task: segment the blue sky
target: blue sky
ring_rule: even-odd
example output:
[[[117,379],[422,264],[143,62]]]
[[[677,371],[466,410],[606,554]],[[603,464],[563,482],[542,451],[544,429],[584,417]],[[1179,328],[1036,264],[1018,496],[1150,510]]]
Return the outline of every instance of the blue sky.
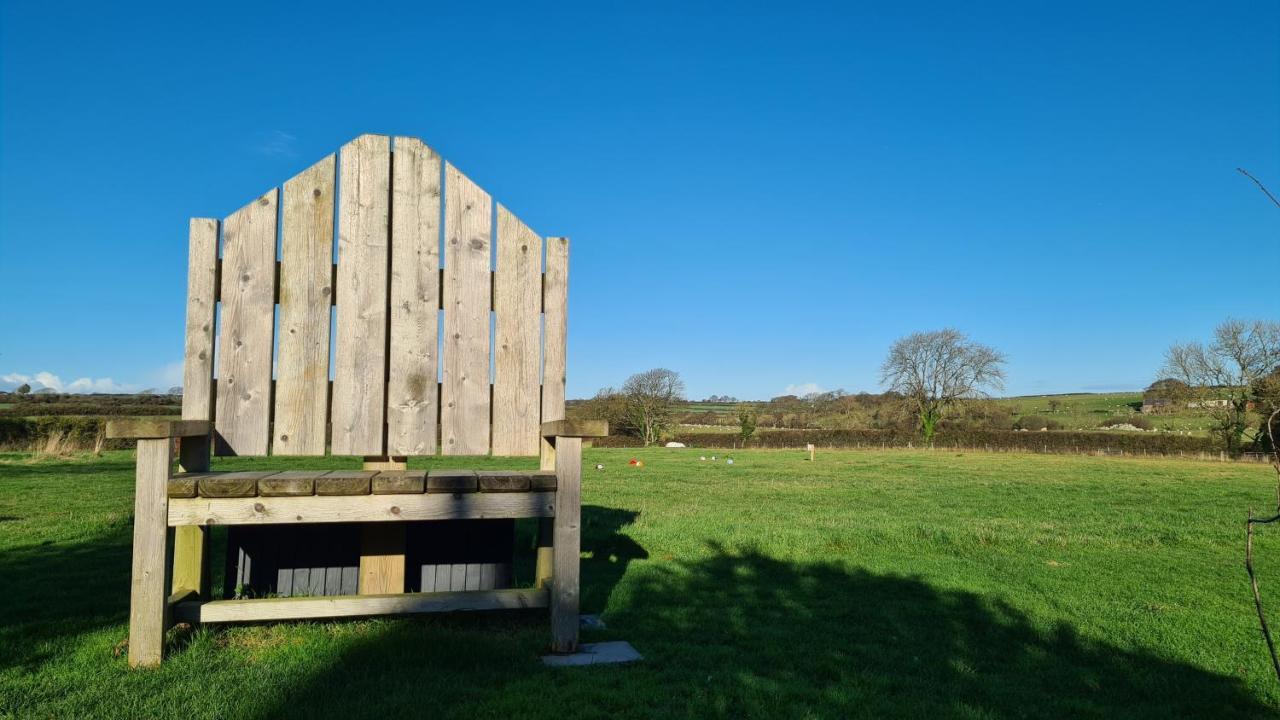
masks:
[[[225,215],[364,131],[420,136],[543,234],[572,237],[569,396],[585,396],[654,365],[679,370],[694,398],[718,393],[760,399],[798,388],[876,390],[879,364],[895,337],[951,325],[1006,352],[1011,394],[1138,388],[1152,380],[1169,342],[1205,337],[1224,316],[1280,318],[1280,214],[1235,168],[1242,165],[1280,191],[1280,4],[1260,2],[804,4],[605,3],[493,6],[476,3],[308,3],[304,13],[267,3],[184,6],[4,2],[0,19],[0,376],[55,374],[63,385],[166,387],[180,380],[187,217]]]

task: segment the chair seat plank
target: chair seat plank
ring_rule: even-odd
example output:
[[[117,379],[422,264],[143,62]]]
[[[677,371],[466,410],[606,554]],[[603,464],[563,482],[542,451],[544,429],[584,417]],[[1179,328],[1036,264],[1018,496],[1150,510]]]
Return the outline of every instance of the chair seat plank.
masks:
[[[198,484],[200,496],[210,498],[230,498],[253,497],[257,495],[257,484],[259,480],[272,474],[271,472],[232,472],[224,473],[210,474],[200,478]]]
[[[531,484],[529,474],[525,472],[511,471],[478,471],[477,475],[478,479],[478,488],[480,492],[529,492]]]
[[[168,497],[173,498],[190,498],[198,496],[198,486],[199,476],[176,476],[168,479],[166,488]]]
[[[427,476],[426,493],[471,493],[476,492],[478,484],[477,472],[469,470],[441,469],[430,471]]]
[[[381,471],[372,479],[371,486],[372,493],[376,495],[399,494],[422,494],[425,490],[426,472],[421,470],[406,470],[402,471]]]
[[[531,490],[536,491],[557,490],[557,478],[554,471],[541,471],[530,474]]]
[[[287,471],[276,473],[258,480],[258,494],[265,497],[286,496],[309,496],[314,494],[316,478],[324,474],[323,471],[309,471]]]
[[[315,479],[315,488],[316,494],[322,496],[336,496],[369,495],[371,486],[371,480],[377,472],[374,471],[331,471]]]

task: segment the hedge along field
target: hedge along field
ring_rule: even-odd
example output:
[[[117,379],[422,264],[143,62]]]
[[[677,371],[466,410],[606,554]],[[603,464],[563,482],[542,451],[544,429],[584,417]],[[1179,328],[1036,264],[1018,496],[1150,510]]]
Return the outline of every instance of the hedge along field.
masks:
[[[1242,563],[1243,512],[1275,502],[1275,478],[1267,466],[1078,456],[901,451],[820,451],[812,464],[796,451],[739,451],[732,466],[699,450],[587,449],[584,476],[583,611],[602,613],[609,629],[586,632],[584,640],[630,640],[647,659],[638,665],[556,671],[537,663],[548,639],[544,612],[205,628],[172,634],[167,662],[155,672],[129,672],[120,650],[126,633],[133,453],[34,462],[25,454],[0,454],[0,617],[0,717],[128,717],[263,718],[290,716],[389,717],[413,707],[440,717],[491,718],[656,717],[1254,717],[1274,715],[1280,694],[1257,629]],[[356,458],[222,459],[215,468],[359,467]],[[1256,547],[1264,594],[1280,580],[1280,532],[1262,531]],[[487,458],[464,462],[476,468],[532,468],[532,459]],[[457,466],[462,458],[414,460],[416,467]]]
[[[1110,433],[1053,431],[1041,432],[986,430],[947,430],[935,434],[933,447],[938,449],[1007,450],[1031,452],[1080,453],[1102,452],[1110,454],[1191,456],[1210,455],[1217,457],[1219,448],[1211,438],[1162,434],[1149,434],[1119,431]],[[809,443],[828,448],[902,448],[921,447],[919,433],[902,430],[861,429],[857,430],[756,430],[746,445],[751,448],[765,449],[802,448]],[[669,441],[680,442],[690,447],[719,448],[737,448],[743,444],[737,432],[701,430],[697,432],[679,432],[672,435]],[[600,447],[637,447],[643,444],[638,437],[612,435],[593,442]]]

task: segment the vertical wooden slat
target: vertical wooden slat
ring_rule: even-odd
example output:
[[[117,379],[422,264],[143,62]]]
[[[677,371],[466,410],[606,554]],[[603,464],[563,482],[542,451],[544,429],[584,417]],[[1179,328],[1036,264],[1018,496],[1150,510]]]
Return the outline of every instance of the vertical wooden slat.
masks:
[[[539,386],[541,281],[542,239],[499,203],[497,210],[497,266],[494,280],[495,336],[495,372],[493,394],[493,454],[498,455],[536,455],[539,451],[540,431],[540,391]]]
[[[363,135],[344,146],[340,152],[340,185],[335,376],[332,393],[332,449],[335,454],[375,456],[385,454],[383,445],[386,363],[389,183],[390,179],[390,140],[387,136]]]
[[[270,410],[274,314],[276,240],[278,189],[273,189],[226,219],[223,224],[223,257],[221,281],[222,320],[219,335],[218,381],[216,422],[217,454],[267,455],[270,433]]]
[[[218,221],[214,219],[192,218],[189,227],[189,246],[182,417],[189,420],[211,420],[213,411],[212,396],[216,291],[215,287],[218,247]]]
[[[565,389],[567,354],[567,306],[569,238],[548,237],[546,241],[546,268],[543,291],[544,337],[541,418],[543,422],[565,419]],[[541,445],[542,469],[554,468],[556,448],[552,442],[542,438]]]
[[[324,455],[326,442],[328,377],[330,352],[330,311],[332,299],[333,210],[335,181],[335,157],[331,155],[285,183],[283,202],[282,253],[279,294],[280,320],[272,452],[278,455]]]
[[[444,316],[444,344],[441,420],[442,452],[446,455],[484,455],[490,450],[490,403],[489,370],[491,293],[490,289],[491,199],[486,193],[450,164],[446,163],[445,261],[443,294]]]
[[[439,234],[441,157],[416,138],[396,137],[395,142],[392,191],[390,356],[387,395],[388,454],[394,456],[433,454],[436,446],[438,313],[439,303]]]
[[[581,542],[581,517],[580,494],[581,470],[581,438],[557,437],[556,442],[556,465],[557,487],[555,500],[553,577],[551,587],[552,652],[569,654],[577,649],[579,622],[579,581]]]
[[[168,515],[166,486],[172,460],[172,442],[167,439],[144,439],[138,441],[129,626],[129,664],[133,667],[158,665],[162,658],[164,637],[167,514]]]

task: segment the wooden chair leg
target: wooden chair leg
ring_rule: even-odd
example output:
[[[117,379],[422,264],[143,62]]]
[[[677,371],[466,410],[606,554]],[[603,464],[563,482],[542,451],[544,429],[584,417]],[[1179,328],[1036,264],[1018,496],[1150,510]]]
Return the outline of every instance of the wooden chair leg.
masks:
[[[581,438],[557,437],[555,447],[557,484],[553,539],[553,576],[551,594],[552,651],[556,653],[571,653],[577,650],[579,625],[579,592],[581,503]]]
[[[535,586],[540,589],[548,587],[553,579],[554,569],[554,523],[552,518],[538,518],[538,532],[536,542]]]
[[[166,439],[139,439],[137,449],[133,550],[129,630],[129,663],[131,667],[157,666],[162,660],[166,595],[167,482],[172,464],[172,442]]]
[[[209,577],[205,570],[205,566],[208,542],[207,528],[203,526],[180,526],[175,528],[172,580],[170,592],[176,594],[194,592],[203,600],[210,599]]]
[[[174,529],[172,576],[170,592],[175,595],[194,592],[203,600],[210,599],[210,578],[206,570],[208,551],[208,528],[201,526],[181,526]],[[211,437],[182,437],[178,442],[179,470],[183,472],[202,472],[210,470]]]

